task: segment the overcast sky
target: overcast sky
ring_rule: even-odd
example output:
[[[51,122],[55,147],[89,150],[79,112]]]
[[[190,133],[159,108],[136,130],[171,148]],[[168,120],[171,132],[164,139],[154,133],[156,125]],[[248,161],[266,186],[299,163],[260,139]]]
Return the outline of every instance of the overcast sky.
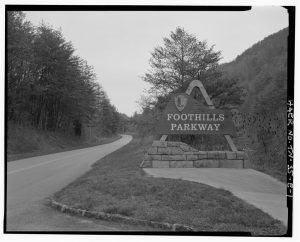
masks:
[[[139,110],[137,103],[144,89],[150,87],[139,78],[149,69],[149,62],[150,54],[156,46],[162,45],[164,37],[168,37],[171,31],[174,31],[177,26],[183,27],[188,32],[196,35],[199,40],[206,40],[209,45],[215,45],[215,50],[222,51],[222,58],[221,63],[232,61],[235,57],[254,44],[267,36],[288,26],[288,15],[286,10],[280,7],[255,7],[251,11],[241,12],[146,12],[113,12],[109,11],[103,12],[61,12],[39,11],[25,12],[27,17],[34,25],[38,25],[42,20],[57,29],[60,28],[65,38],[73,43],[77,54],[94,67],[99,82],[107,93],[111,101],[120,112],[130,115]]]

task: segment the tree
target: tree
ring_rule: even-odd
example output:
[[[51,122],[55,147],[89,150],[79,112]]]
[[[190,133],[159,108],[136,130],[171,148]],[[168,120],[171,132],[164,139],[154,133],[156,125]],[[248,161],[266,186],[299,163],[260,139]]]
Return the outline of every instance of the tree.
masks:
[[[32,68],[33,54],[32,50],[34,35],[34,28],[29,22],[25,20],[25,14],[21,12],[8,11],[7,14],[7,92],[8,90],[7,101],[8,105],[7,108],[8,118],[16,122],[20,122],[22,119],[26,105],[23,100],[28,98],[30,83],[32,80]]]
[[[99,116],[98,124],[99,130],[102,134],[107,135],[115,134],[117,130],[118,126],[118,118],[117,116],[115,107],[111,104],[105,92],[103,91],[101,95],[100,103]]]
[[[206,86],[206,90],[210,95],[210,97],[213,102],[215,107],[218,108],[231,108],[242,105],[243,104],[246,93],[245,89],[241,88],[239,84],[238,79],[233,78],[229,78],[223,77],[223,78],[212,81]]]
[[[177,27],[175,32],[171,32],[170,38],[164,38],[164,47],[156,47],[151,55],[150,63],[151,69],[143,78],[144,80],[152,85],[151,92],[161,95],[164,95],[170,92],[183,89],[189,82],[195,79],[199,79],[206,82],[220,76],[220,74],[217,70],[218,62],[220,60],[221,52],[213,50],[214,46],[208,48],[206,41],[199,41],[195,36],[188,33],[182,28]]]
[[[201,80],[212,100],[216,105],[216,107],[235,106],[240,106],[243,102],[244,91],[240,86],[238,80],[233,78],[226,78],[223,74],[221,69],[218,63],[221,58],[221,51],[214,51],[214,46],[208,47],[206,41],[200,41],[193,35],[188,33],[182,28],[177,27],[175,32],[171,32],[170,38],[164,38],[164,47],[156,47],[151,55],[150,64],[151,70],[143,76],[143,80],[151,84],[150,93],[152,95],[151,99],[159,103],[163,100],[164,102],[157,105],[163,109],[167,102],[168,97],[170,93],[185,92],[190,82],[196,79]],[[195,88],[191,95],[196,99],[203,102],[199,88]],[[154,102],[152,100],[152,106],[155,106]]]
[[[58,125],[59,115],[61,114],[65,115],[66,112],[61,113],[63,107],[71,103],[69,100],[75,90],[79,87],[78,82],[76,83],[80,76],[80,71],[78,71],[78,63],[72,63],[74,49],[71,43],[65,41],[60,31],[54,30],[50,27],[42,23],[37,29],[33,47],[34,57],[34,82],[32,86],[33,94],[31,98],[32,106],[31,112],[34,122],[33,124],[37,127],[50,130],[55,130]],[[69,110],[72,110],[73,105],[70,105]]]

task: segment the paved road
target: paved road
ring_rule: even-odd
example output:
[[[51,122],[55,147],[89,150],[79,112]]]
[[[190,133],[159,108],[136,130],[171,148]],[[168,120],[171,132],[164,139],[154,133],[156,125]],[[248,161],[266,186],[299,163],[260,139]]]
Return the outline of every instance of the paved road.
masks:
[[[92,230],[100,231],[133,229],[129,227],[125,228],[121,225],[98,221],[96,222],[59,213],[49,208],[44,205],[45,199],[55,192],[67,185],[81,175],[88,171],[93,163],[130,142],[132,137],[128,135],[122,135],[122,138],[114,142],[98,146],[53,154],[9,162],[7,168],[7,231],[50,231],[83,230],[87,231]]]
[[[211,186],[231,191],[234,195],[259,208],[279,220],[283,222],[284,225],[287,225],[288,212],[286,202],[286,185],[283,183],[265,174],[252,169],[240,169],[218,168],[172,168],[149,168],[144,169],[147,173],[155,177],[160,177],[187,180],[207,184]]]

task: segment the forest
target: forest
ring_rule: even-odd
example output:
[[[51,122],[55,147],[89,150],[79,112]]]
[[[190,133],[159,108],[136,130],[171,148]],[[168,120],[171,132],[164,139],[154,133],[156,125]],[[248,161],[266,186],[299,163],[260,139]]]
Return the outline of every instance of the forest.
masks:
[[[187,32],[182,28],[178,27],[169,37],[164,38],[164,45],[156,48],[151,54],[150,63],[150,71],[144,75],[143,80],[151,84],[149,93],[142,96],[140,101],[141,113],[135,113],[132,121],[141,134],[152,133],[155,138],[159,138],[155,131],[155,127],[172,93],[184,92],[191,81],[195,79],[201,80],[216,108],[231,110],[238,135],[233,139],[239,150],[243,150],[247,153],[253,167],[285,181],[286,169],[286,155],[287,151],[286,140],[286,111],[287,89],[287,45],[288,27],[267,37],[246,50],[230,63],[220,64],[221,52],[214,51],[213,46],[209,46],[207,42],[199,40],[196,36]],[[168,140],[180,140],[186,142],[200,150],[212,150],[221,149],[225,150],[229,148],[225,141],[224,137],[203,135],[188,136],[169,135]],[[196,87],[191,95],[205,105],[204,99]]]
[[[74,54],[75,49],[71,42],[66,40],[61,32],[44,23],[34,27],[27,19],[24,12],[7,12],[7,49],[6,64],[7,72],[6,81],[7,100],[6,111],[9,136],[8,148],[9,152],[18,152],[18,144],[14,144],[13,140],[28,139],[28,137],[19,137],[25,129],[44,131],[53,133],[58,132],[78,137],[87,136],[95,133],[99,136],[109,136],[114,135],[121,130],[123,131],[127,116],[118,112],[114,105],[112,105],[106,93],[98,81],[93,69],[85,60]]]

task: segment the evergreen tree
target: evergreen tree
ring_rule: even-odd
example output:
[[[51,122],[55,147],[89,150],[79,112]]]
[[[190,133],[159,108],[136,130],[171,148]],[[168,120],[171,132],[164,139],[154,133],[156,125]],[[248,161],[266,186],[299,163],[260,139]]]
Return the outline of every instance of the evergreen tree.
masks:
[[[200,41],[193,35],[188,33],[182,28],[177,27],[175,32],[171,32],[170,38],[164,38],[164,46],[156,47],[151,55],[150,64],[151,69],[143,78],[144,80],[152,85],[151,92],[157,94],[164,95],[174,91],[183,90],[191,80],[198,79],[207,82],[220,76],[220,74],[217,70],[218,63],[221,53],[213,51],[213,47],[208,47],[206,41]]]

